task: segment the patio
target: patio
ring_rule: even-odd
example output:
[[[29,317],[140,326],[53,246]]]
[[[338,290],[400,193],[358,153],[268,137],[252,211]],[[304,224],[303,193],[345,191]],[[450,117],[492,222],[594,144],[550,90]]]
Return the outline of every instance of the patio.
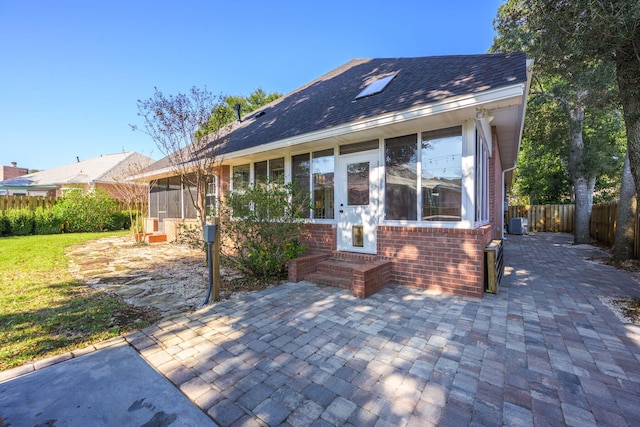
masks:
[[[509,236],[505,246],[506,272],[498,295],[486,294],[482,299],[436,294],[422,290],[392,285],[364,300],[353,297],[348,290],[318,286],[307,282],[291,283],[240,296],[161,323],[150,328],[71,356],[75,359],[49,366],[57,360],[36,362],[33,374],[11,379],[34,368],[27,366],[4,372],[0,386],[0,418],[12,423],[8,399],[21,410],[30,402],[29,410],[45,419],[50,408],[43,407],[25,381],[55,370],[56,383],[66,379],[94,381],[92,371],[76,368],[95,360],[81,355],[92,352],[106,360],[132,347],[216,423],[223,426],[328,425],[380,426],[421,425],[572,425],[636,425],[640,415],[640,326],[621,322],[598,297],[638,295],[639,276],[589,260],[606,255],[590,245],[571,246],[571,234],[534,233],[523,236]],[[156,386],[163,378],[155,373],[145,376],[149,390],[130,393],[132,402],[123,401],[121,407],[153,409],[152,400],[164,393]],[[192,426],[183,409],[156,405],[154,415]],[[128,388],[145,384],[116,381],[114,393],[119,396]],[[119,378],[116,365],[101,363],[103,369],[113,369],[108,378]],[[67,414],[75,414],[81,406],[70,403]],[[141,358],[133,351],[129,351],[133,363]],[[107,407],[105,413],[123,416]],[[65,403],[56,400],[57,409]]]
[[[633,425],[640,417],[640,327],[621,323],[597,296],[630,295],[638,292],[638,276],[584,259],[604,255],[591,246],[571,246],[572,235],[543,233],[524,236],[508,236],[505,251],[507,269],[499,294],[478,299],[431,293],[393,285],[365,300],[353,298],[348,291],[303,283],[284,285],[231,300],[161,324],[127,338],[147,360],[220,425],[307,425],[323,421],[331,425],[539,425],[565,423],[569,425]]]

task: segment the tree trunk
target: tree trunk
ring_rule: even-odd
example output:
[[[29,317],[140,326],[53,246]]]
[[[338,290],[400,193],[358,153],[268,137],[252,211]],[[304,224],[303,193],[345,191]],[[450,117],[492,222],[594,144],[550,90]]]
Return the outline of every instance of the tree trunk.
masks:
[[[627,137],[627,147],[631,172],[633,176],[635,184],[636,194],[640,194],[640,55],[636,48],[640,43],[640,35],[634,40],[629,40],[626,46],[622,46],[616,53],[616,73],[618,82],[620,102],[623,108]]]
[[[570,139],[569,166],[571,174],[575,197],[575,221],[574,244],[586,244],[590,243],[590,236],[589,227],[593,201],[593,192],[595,185],[595,177],[588,176],[583,166],[584,144],[582,131],[584,118],[584,107],[579,100],[570,111]],[[580,95],[586,96],[586,92]],[[578,99],[582,98],[579,94]]]
[[[629,155],[627,151],[624,164],[617,219],[613,257],[619,260],[626,260],[633,257],[634,247],[634,230],[636,201],[634,197],[636,192],[635,190],[634,179],[631,173]]]

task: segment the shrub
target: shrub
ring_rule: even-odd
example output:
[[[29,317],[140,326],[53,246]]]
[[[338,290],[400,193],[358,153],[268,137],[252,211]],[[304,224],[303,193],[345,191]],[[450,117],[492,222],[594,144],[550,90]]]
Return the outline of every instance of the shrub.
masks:
[[[196,249],[206,251],[207,247],[204,241],[202,225],[199,221],[197,222],[182,222],[177,224],[178,229],[177,236],[175,243],[179,245],[183,245],[192,249]]]
[[[286,273],[286,262],[300,255],[304,250],[304,245],[298,244],[301,231],[301,218],[309,209],[309,202],[297,196],[294,183],[282,184],[267,183],[266,185],[255,185],[241,192],[233,193],[227,196],[227,205],[224,209],[224,217],[229,218],[234,212],[236,219],[225,219],[222,229],[225,247],[224,260],[232,264],[242,272],[262,281],[268,281],[282,277]]]
[[[9,233],[9,227],[8,220],[4,212],[0,211],[0,235],[5,235]]]
[[[37,207],[34,213],[34,234],[40,235],[49,234],[59,234],[61,231],[61,223],[60,219],[53,210],[45,209],[41,207]]]
[[[34,212],[27,208],[20,209],[10,209],[5,212],[9,227],[9,233],[16,236],[24,236],[29,235],[33,232],[34,226]]]
[[[103,189],[97,188],[85,194],[79,189],[67,191],[62,201],[58,202],[54,207],[54,211],[60,218],[64,226],[64,231],[75,232],[91,232],[102,231],[108,228],[109,223],[112,219],[112,213],[116,211],[117,207],[113,198]]]
[[[106,225],[107,230],[111,231],[115,231],[124,229],[130,227],[125,227],[125,223],[129,223],[129,215],[127,211],[114,211],[111,215],[107,224]]]

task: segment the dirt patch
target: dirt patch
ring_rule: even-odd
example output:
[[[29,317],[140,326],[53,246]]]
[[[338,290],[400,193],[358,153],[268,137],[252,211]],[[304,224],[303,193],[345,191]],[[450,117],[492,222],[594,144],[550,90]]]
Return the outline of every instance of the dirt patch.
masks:
[[[148,245],[135,244],[130,236],[112,237],[86,242],[69,248],[67,252],[70,265],[70,271],[76,278],[93,287],[115,295],[133,306],[155,309],[164,317],[195,309],[202,305],[208,290],[208,269],[204,252],[169,243],[156,243]],[[221,268],[220,299],[228,299],[240,292],[247,292],[271,286],[247,280],[238,272],[228,268]]]
[[[616,316],[620,320],[625,323],[629,323],[640,324],[640,296],[618,296],[614,297],[599,297],[602,303],[608,307]],[[640,285],[640,260],[634,259],[620,261],[610,257],[587,258],[588,261],[600,264],[608,265],[618,269],[630,272],[633,279]],[[600,248],[609,253],[611,252],[606,248]]]

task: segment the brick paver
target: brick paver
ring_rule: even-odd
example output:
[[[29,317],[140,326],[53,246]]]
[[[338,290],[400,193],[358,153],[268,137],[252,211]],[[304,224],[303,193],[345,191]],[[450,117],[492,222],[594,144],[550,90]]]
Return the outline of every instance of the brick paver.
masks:
[[[498,296],[487,294],[482,299],[438,294],[393,285],[364,300],[356,299],[344,290],[318,286],[307,282],[291,283],[242,296],[157,325],[127,337],[128,341],[152,364],[220,425],[352,425],[356,426],[409,425],[637,425],[640,418],[640,327],[620,322],[597,297],[638,294],[640,285],[634,275],[588,260],[603,254],[588,246],[570,247],[571,235],[539,233],[526,236],[509,236],[505,246],[506,273]]]

